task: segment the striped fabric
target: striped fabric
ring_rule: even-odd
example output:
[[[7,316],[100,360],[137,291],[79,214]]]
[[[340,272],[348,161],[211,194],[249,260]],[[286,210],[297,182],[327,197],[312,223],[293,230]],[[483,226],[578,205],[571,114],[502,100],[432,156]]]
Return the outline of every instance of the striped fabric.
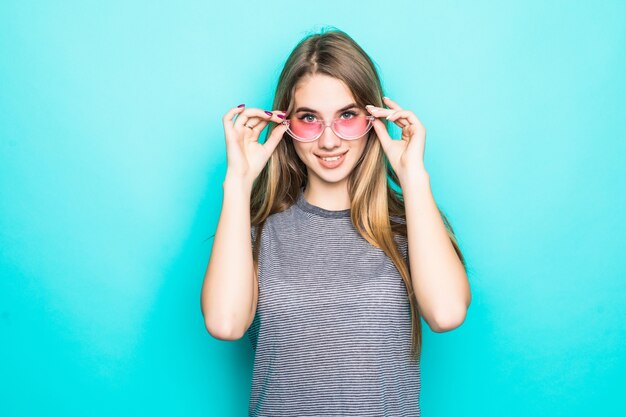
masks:
[[[411,329],[410,310],[406,289],[399,273],[389,258],[362,238],[351,224],[349,210],[331,211],[313,205],[305,201],[302,188],[297,203],[285,211],[269,216],[263,229],[259,265],[259,299],[255,318],[247,333],[255,352],[254,366],[248,416],[294,417],[315,416],[420,416],[420,363],[410,359]],[[396,240],[403,255],[408,256],[406,238],[398,236]],[[252,227],[253,243],[256,230]]]

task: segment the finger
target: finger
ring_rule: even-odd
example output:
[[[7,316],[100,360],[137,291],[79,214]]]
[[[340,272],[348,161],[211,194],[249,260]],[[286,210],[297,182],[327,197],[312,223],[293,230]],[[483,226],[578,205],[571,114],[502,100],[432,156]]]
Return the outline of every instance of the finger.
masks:
[[[244,127],[244,124],[247,124],[248,120],[253,118],[257,118],[261,120],[270,120],[273,118],[279,119],[273,113],[268,111],[256,108],[247,108],[244,112],[240,114],[235,122],[234,126],[239,129],[243,128],[247,129],[249,128]],[[247,125],[254,127],[257,123],[253,121]]]
[[[267,119],[260,119],[260,122],[256,123],[252,121],[249,122],[248,125],[253,127],[253,130],[258,133],[262,132],[269,122],[282,123],[285,119],[286,114],[282,111],[278,110],[272,110],[272,115]]]
[[[387,120],[399,110],[389,109],[384,109],[374,106],[368,105],[366,107],[370,113],[377,117],[385,117]],[[408,126],[409,123],[404,121],[399,121],[399,122],[394,123],[400,127],[403,127]]]
[[[260,109],[254,108],[246,108],[244,111],[239,114],[233,125],[234,125],[235,128],[240,129],[253,117],[254,117],[259,114]]]
[[[390,109],[386,109],[371,105],[365,105],[366,109],[373,115],[376,117],[386,117],[394,112],[396,110]]]
[[[234,107],[230,109],[226,112],[222,118],[222,119],[225,129],[229,129],[232,127],[233,123],[233,118],[245,110],[245,106],[246,105],[242,104],[240,106]]]
[[[396,110],[402,110],[402,109],[396,102],[385,96],[383,99],[384,104],[385,104],[390,108]]]
[[[410,126],[410,122],[405,118],[400,116],[398,116],[399,111],[394,111],[394,112],[390,114],[385,118],[395,123],[398,127],[404,128]]]
[[[384,151],[387,155],[389,150],[393,139],[389,136],[385,123],[378,119],[373,120],[373,127],[380,141]]]
[[[411,111],[407,110],[401,110],[388,117],[388,120],[393,121],[395,121],[394,122],[400,118],[403,118],[407,120],[411,124],[413,124],[420,128],[424,128],[422,124],[415,114]]]
[[[272,154],[279,143],[282,139],[287,129],[287,125],[282,123],[277,125],[273,128],[272,132],[265,142],[262,146],[266,149],[268,155]]]

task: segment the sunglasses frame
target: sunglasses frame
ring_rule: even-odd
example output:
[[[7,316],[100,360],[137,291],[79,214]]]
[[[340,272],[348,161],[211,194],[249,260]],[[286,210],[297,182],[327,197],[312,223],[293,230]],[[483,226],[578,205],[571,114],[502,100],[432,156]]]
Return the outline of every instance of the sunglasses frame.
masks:
[[[343,136],[336,132],[333,126],[336,121],[341,120],[340,118],[336,118],[331,121],[332,122],[327,124],[325,120],[320,120],[316,122],[321,124],[322,128],[320,132],[314,138],[310,139],[302,138],[294,134],[290,127],[290,121],[288,118],[280,123],[287,126],[287,133],[293,138],[301,142],[312,142],[318,139],[323,133],[327,127],[330,127],[334,134],[340,138],[344,140],[356,140],[358,139],[370,131],[373,126],[373,122],[376,118],[375,116],[365,115],[365,117],[368,121],[368,126],[364,132],[360,135],[352,138],[348,138]]]

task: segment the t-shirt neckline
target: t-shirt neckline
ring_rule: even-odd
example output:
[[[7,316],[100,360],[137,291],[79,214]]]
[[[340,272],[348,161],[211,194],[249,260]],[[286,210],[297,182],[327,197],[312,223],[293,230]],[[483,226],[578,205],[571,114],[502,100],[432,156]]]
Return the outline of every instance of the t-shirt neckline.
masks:
[[[323,217],[334,218],[339,218],[350,217],[350,209],[336,210],[330,210],[319,207],[312,204],[307,201],[304,197],[304,187],[301,187],[299,195],[296,201],[296,206],[302,210],[311,213],[316,214]]]

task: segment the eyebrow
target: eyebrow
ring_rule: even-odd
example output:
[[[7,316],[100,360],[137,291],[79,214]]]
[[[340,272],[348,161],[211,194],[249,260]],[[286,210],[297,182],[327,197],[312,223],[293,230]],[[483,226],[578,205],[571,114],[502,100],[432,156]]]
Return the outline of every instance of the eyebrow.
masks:
[[[343,107],[336,112],[339,112],[350,109],[356,107],[358,107],[356,103],[351,103],[348,105]],[[300,107],[296,109],[295,112],[306,111],[310,112],[317,113],[317,111],[313,109],[306,107]]]

